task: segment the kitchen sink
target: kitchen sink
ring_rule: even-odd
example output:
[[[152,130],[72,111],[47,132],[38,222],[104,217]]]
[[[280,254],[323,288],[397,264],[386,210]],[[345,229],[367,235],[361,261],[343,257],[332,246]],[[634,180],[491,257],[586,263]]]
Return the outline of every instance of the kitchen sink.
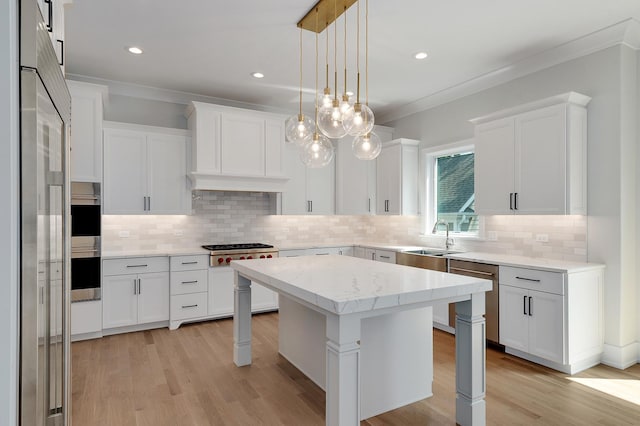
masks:
[[[416,255],[431,256],[444,256],[449,254],[460,253],[459,251],[455,251],[438,249],[421,249],[419,250],[411,250],[403,251],[403,253],[407,253]]]

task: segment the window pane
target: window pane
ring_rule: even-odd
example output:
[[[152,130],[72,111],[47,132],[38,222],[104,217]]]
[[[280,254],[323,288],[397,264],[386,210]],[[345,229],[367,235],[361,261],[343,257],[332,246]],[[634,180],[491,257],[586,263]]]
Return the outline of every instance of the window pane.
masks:
[[[449,230],[455,232],[467,232],[478,233],[478,221],[475,213],[474,180],[474,153],[464,153],[439,157],[436,160],[436,192],[437,220],[442,219],[449,223]]]

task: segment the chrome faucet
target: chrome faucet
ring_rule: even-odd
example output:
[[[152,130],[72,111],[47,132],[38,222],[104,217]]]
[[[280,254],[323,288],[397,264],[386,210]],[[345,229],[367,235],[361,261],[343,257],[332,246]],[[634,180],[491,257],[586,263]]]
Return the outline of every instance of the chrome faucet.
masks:
[[[436,234],[439,225],[445,225],[446,233],[445,246],[446,250],[447,250],[451,249],[449,248],[454,245],[453,239],[449,238],[449,226],[448,222],[443,219],[440,219],[436,221],[432,230],[432,234]]]

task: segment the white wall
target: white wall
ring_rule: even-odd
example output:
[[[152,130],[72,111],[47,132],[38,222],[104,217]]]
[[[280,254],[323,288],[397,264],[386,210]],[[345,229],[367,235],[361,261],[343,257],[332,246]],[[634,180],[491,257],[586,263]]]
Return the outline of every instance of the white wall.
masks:
[[[19,263],[18,250],[18,136],[18,73],[17,0],[1,0],[0,5],[0,165],[0,245],[0,341],[0,406],[0,425],[17,425],[17,377],[18,281],[18,267]]]
[[[122,122],[172,128],[187,129],[187,121],[183,114],[187,105],[155,100],[151,100],[119,95],[110,95],[104,111],[104,119],[108,121]]]
[[[637,279],[635,249],[631,249],[638,219],[634,191],[636,156],[632,147],[637,140],[631,129],[630,120],[637,120],[628,97],[622,95],[623,88],[637,94],[632,82],[638,78],[631,68],[629,57],[636,53],[626,46],[615,46],[531,74],[492,88],[386,124],[394,128],[394,136],[423,140],[423,146],[433,146],[473,137],[473,127],[467,120],[478,116],[568,91],[576,91],[592,97],[588,111],[588,261],[606,263],[605,284],[605,361],[620,368],[638,360],[638,351],[628,360],[628,356],[638,344],[638,322],[631,306],[636,298]]]

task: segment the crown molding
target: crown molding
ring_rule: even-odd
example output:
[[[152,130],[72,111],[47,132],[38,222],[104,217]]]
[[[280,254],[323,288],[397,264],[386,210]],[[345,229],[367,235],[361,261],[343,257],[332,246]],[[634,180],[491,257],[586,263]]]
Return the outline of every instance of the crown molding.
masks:
[[[635,50],[640,50],[640,22],[632,18],[623,21],[573,40],[529,57],[510,65],[479,76],[443,90],[437,92],[402,106],[391,112],[376,117],[376,122],[387,123],[438,106],[536,72],[616,45],[624,45]]]
[[[195,101],[226,106],[260,111],[272,113],[290,115],[292,111],[286,111],[282,109],[262,105],[243,102],[174,90],[136,84],[105,79],[77,74],[66,73],[66,78],[70,80],[100,85],[108,87],[109,95],[117,95],[184,105],[188,105],[191,101]]]

